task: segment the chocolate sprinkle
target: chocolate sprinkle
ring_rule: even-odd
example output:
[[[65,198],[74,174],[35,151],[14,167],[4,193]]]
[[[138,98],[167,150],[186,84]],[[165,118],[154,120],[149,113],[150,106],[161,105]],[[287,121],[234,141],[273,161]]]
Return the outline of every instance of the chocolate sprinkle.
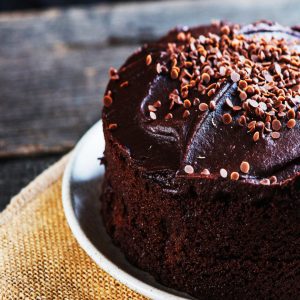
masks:
[[[249,173],[250,167],[249,163],[245,161],[243,161],[240,166],[240,168],[241,172],[246,174]]]
[[[104,96],[103,101],[105,107],[110,107],[113,101],[110,95],[109,96],[108,94]]]
[[[121,83],[120,86],[121,88],[126,87],[130,84],[129,83],[128,81],[125,81]]]
[[[232,122],[232,118],[230,114],[229,113],[225,113],[222,117],[222,119],[223,123],[227,125],[231,123]]]
[[[208,110],[208,105],[205,103],[201,103],[199,106],[199,110],[203,112]]]
[[[210,171],[207,169],[203,169],[203,172],[202,170],[201,175],[205,175],[206,176],[210,175]]]
[[[169,120],[173,118],[173,117],[172,113],[167,113],[169,114],[165,115],[165,120]]]
[[[150,115],[149,113],[151,119],[154,120],[158,119],[157,118],[156,114],[152,111],[150,111]]]
[[[253,141],[256,142],[260,139],[260,136],[258,131],[256,131],[253,136]]]
[[[190,116],[190,112],[187,110],[185,110],[183,114],[183,118],[188,118]]]
[[[273,184],[277,183],[277,177],[275,176],[271,176],[270,179],[270,183]]]
[[[110,130],[114,130],[118,127],[116,123],[112,123],[108,125],[108,129]]]
[[[189,174],[193,174],[194,172],[194,168],[190,165],[186,165],[184,168],[185,173]]]
[[[163,68],[168,73],[170,77],[179,82],[178,94],[173,97],[169,110],[174,109],[174,104],[183,105],[185,109],[191,107],[191,102],[188,98],[191,93],[196,91],[201,95],[207,95],[210,101],[200,104],[198,98],[193,99],[193,105],[199,105],[200,113],[209,109],[215,111],[216,105],[213,99],[215,95],[224,83],[229,81],[236,83],[240,102],[233,105],[230,99],[226,99],[225,103],[232,110],[224,114],[222,119],[224,124],[229,124],[233,122],[233,114],[240,114],[235,119],[242,128],[253,121],[260,122],[259,134],[254,126],[248,127],[248,133],[254,133],[253,140],[255,141],[274,131],[280,131],[284,125],[290,129],[294,127],[299,116],[300,90],[300,56],[296,49],[290,46],[289,42],[284,39],[278,39],[274,37],[268,38],[253,36],[246,36],[237,32],[236,28],[224,24],[220,29],[220,34],[209,33],[205,36],[193,37],[191,33],[182,31],[177,34],[177,42],[168,45],[167,52],[170,58],[166,65],[156,64],[157,73],[161,73]],[[145,60],[150,61],[150,53]]]
[[[152,57],[149,53],[146,57],[146,65],[149,66],[152,62]]]
[[[227,178],[228,174],[227,170],[223,168],[220,169],[220,174],[222,178]]]
[[[238,180],[240,176],[238,172],[232,172],[230,176],[231,180],[237,181]]]
[[[273,130],[278,131],[280,130],[282,126],[281,122],[277,119],[276,119],[272,121],[272,126]]]
[[[259,182],[263,185],[270,185],[270,180],[266,178],[264,179],[263,179]]]
[[[111,67],[109,70],[109,76],[111,80],[118,80],[119,78],[118,72],[117,69]]]
[[[271,135],[272,138],[275,139],[279,139],[280,137],[280,133],[278,132],[272,132]]]
[[[290,129],[294,128],[296,126],[296,122],[295,119],[290,119],[287,123],[287,127]]]

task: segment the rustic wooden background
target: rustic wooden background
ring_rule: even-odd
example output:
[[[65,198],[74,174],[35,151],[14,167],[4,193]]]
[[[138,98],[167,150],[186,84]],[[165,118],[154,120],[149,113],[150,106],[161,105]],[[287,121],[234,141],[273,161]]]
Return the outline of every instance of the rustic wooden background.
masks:
[[[52,9],[40,12],[12,13],[0,13],[0,210],[6,206],[10,198],[44,169],[70,150],[85,131],[100,118],[101,108],[100,100],[108,79],[107,71],[110,66],[118,67],[132,51],[142,43],[156,38],[177,24],[192,25],[207,23],[214,19],[226,19],[231,21],[245,23],[260,19],[275,20],[286,25],[300,24],[300,0],[269,0],[265,1],[255,0],[203,0],[201,1],[171,1],[101,5],[62,9]]]

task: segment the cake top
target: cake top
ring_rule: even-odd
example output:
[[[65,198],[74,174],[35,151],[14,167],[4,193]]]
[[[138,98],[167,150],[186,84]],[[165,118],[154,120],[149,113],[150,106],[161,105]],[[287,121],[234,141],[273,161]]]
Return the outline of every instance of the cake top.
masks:
[[[121,145],[134,160],[149,172],[155,171],[170,172],[178,176],[206,177],[211,178],[220,177],[246,181],[268,185],[283,181],[299,173],[298,161],[300,150],[299,132],[300,112],[300,34],[297,30],[266,22],[259,22],[254,24],[243,26],[222,23],[194,28],[177,28],[156,43],[146,45],[130,57],[120,70],[110,69],[111,79],[104,97],[105,108],[103,114],[104,123]]]

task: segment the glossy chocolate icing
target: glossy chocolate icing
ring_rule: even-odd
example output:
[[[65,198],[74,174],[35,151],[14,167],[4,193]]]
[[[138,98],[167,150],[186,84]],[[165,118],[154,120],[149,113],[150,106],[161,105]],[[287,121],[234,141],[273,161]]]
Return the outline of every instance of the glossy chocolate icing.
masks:
[[[108,108],[104,108],[103,113],[104,127],[111,123],[118,123],[118,128],[110,132],[114,139],[145,173],[157,172],[163,174],[161,178],[181,176],[203,177],[200,173],[204,168],[209,169],[210,173],[209,179],[220,178],[220,168],[225,168],[228,172],[239,171],[239,167],[242,161],[248,161],[251,167],[248,175],[244,175],[239,179],[245,183],[258,184],[261,179],[276,175],[279,184],[298,176],[300,172],[300,122],[291,130],[286,128],[282,129],[280,139],[274,140],[268,135],[254,143],[246,128],[242,128],[235,123],[225,127],[220,118],[226,111],[226,106],[223,105],[226,98],[230,98],[234,104],[239,101],[236,95],[237,84],[227,81],[213,97],[216,102],[216,110],[199,114],[199,107],[194,107],[190,110],[191,114],[188,119],[182,118],[183,107],[179,107],[172,111],[174,119],[167,121],[162,117],[168,112],[169,94],[179,86],[178,82],[171,79],[169,75],[156,73],[156,63],[165,64],[168,60],[167,43],[176,41],[177,33],[182,30],[189,32],[194,36],[205,35],[209,32],[220,34],[220,25],[212,25],[193,28],[177,28],[158,41],[144,46],[132,55],[119,70],[119,80],[110,80],[107,90],[112,92],[113,104]],[[300,41],[300,34],[298,30],[266,22],[261,22],[241,27],[240,32],[246,35],[255,34]],[[158,99],[162,102],[162,107],[157,114],[157,120],[151,120],[147,107]],[[186,174],[181,170],[188,164],[194,165],[195,173],[191,175]],[[146,56],[151,53],[154,63],[147,67],[145,63]],[[209,101],[208,97],[195,94],[192,96]],[[128,87],[120,87],[120,83],[128,80]]]

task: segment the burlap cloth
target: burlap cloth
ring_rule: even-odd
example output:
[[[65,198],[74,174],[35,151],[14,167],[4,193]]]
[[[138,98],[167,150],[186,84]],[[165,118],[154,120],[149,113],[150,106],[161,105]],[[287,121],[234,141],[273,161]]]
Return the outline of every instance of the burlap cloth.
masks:
[[[6,210],[0,214],[0,299],[122,299],[147,299],[128,288],[97,267],[96,265],[78,245],[69,228],[64,215],[61,197],[61,186],[62,176],[68,157],[68,155],[39,176],[16,196],[12,200]]]

